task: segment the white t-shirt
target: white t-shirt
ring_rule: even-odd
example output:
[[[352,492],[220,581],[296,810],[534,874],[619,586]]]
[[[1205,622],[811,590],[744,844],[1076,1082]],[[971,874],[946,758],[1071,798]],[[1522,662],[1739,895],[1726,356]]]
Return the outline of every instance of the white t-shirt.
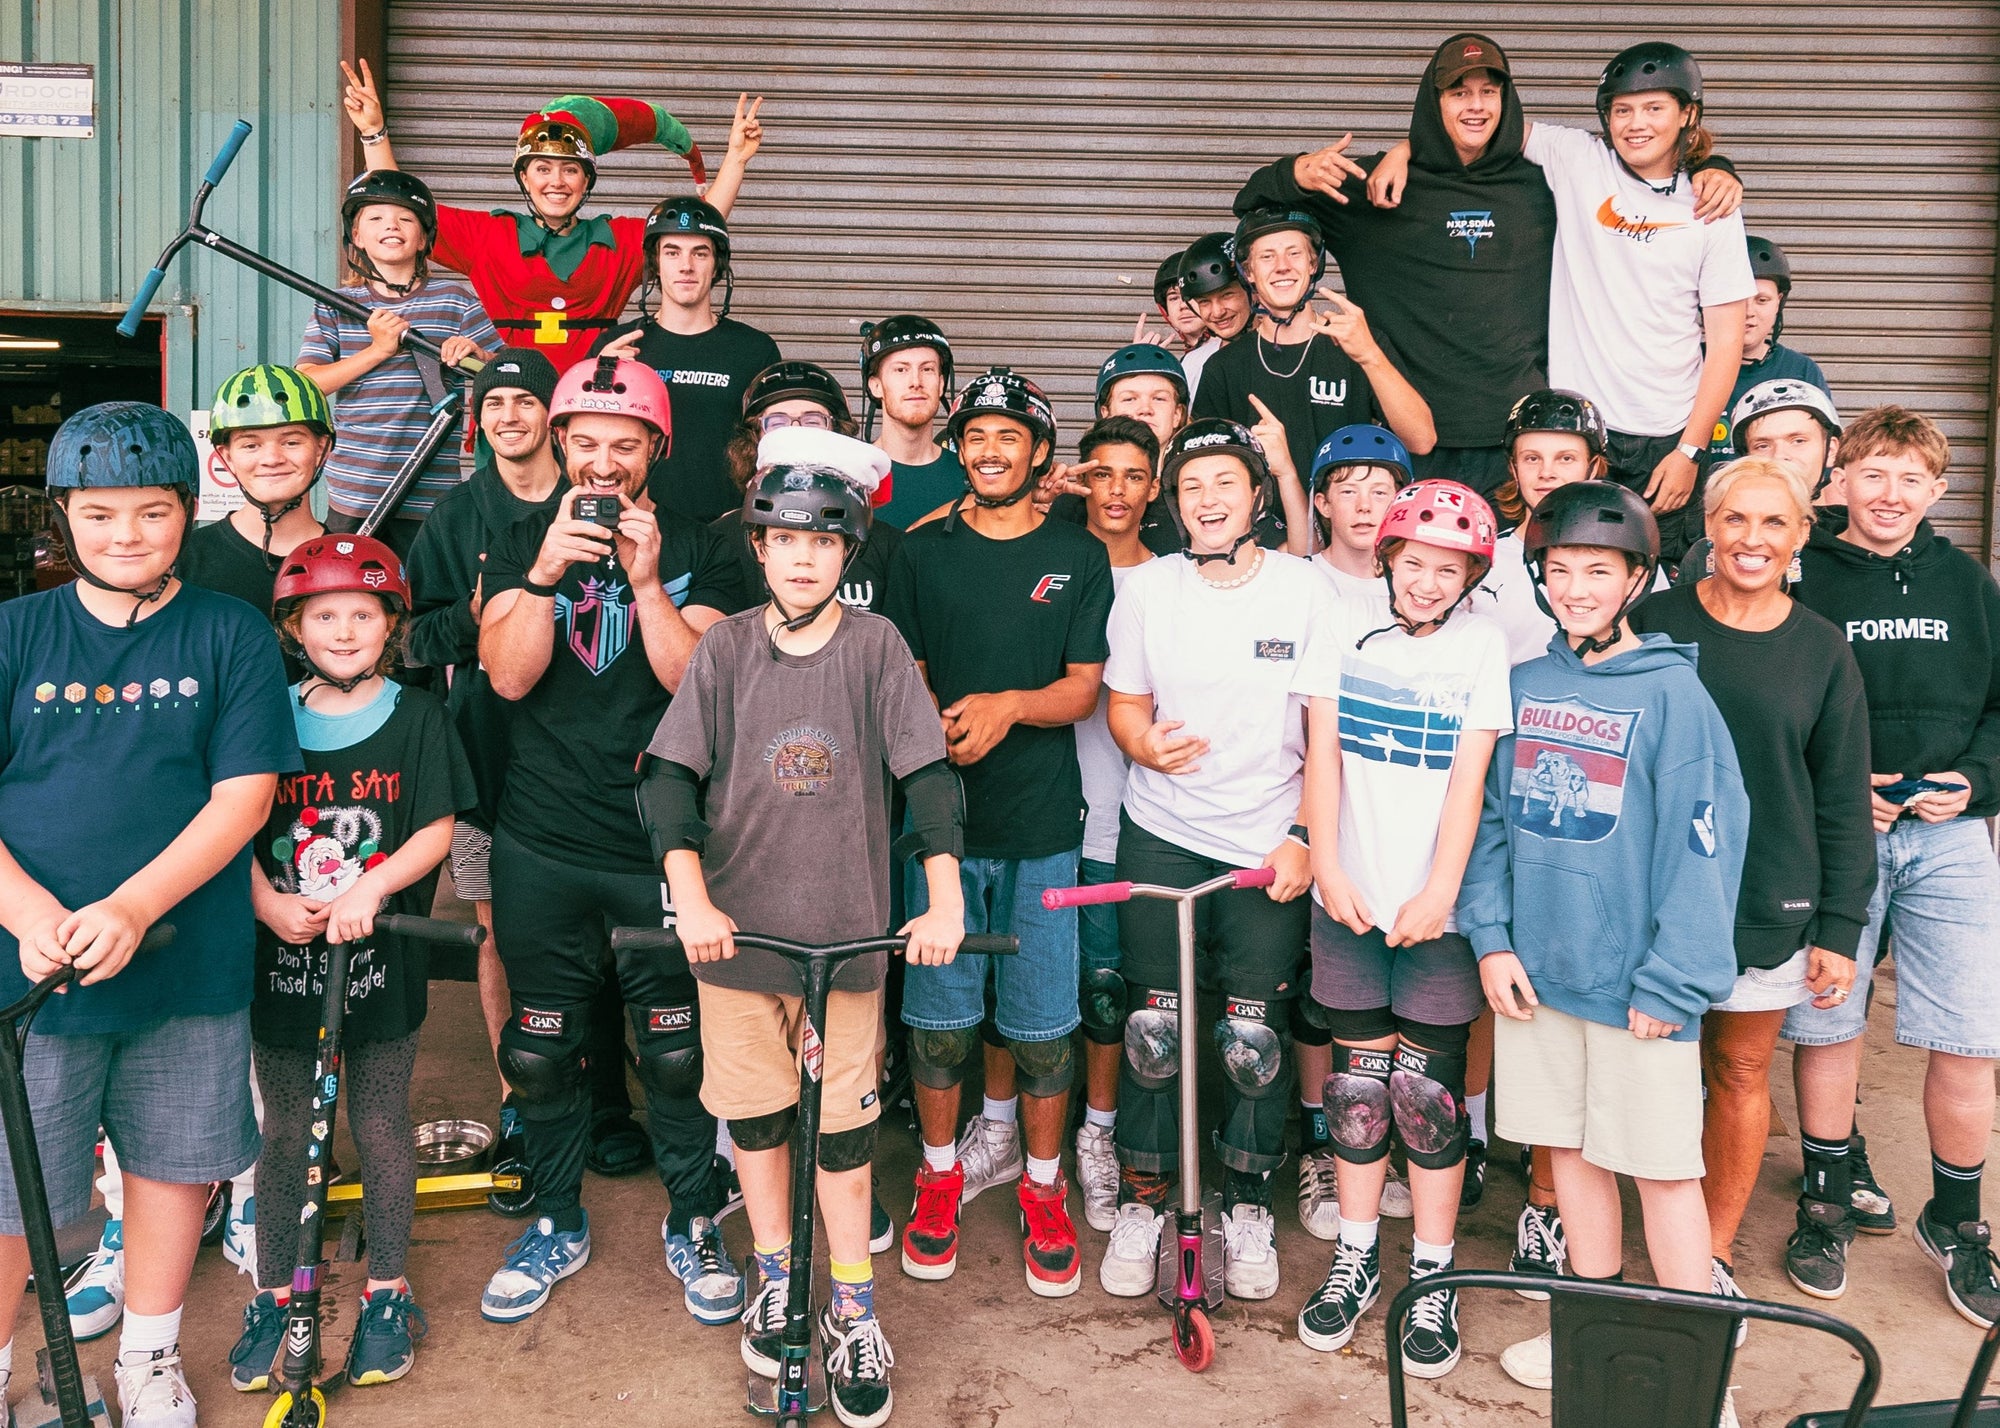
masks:
[[[1124,794],[1129,761],[1117,746],[1108,729],[1109,692],[1102,693],[1092,717],[1075,726],[1086,812],[1082,857],[1106,863],[1115,862],[1118,842],[1119,809]],[[1114,593],[1122,590],[1137,566],[1111,567]]]
[[[1182,721],[1178,734],[1204,737],[1211,745],[1194,772],[1170,776],[1133,764],[1122,805],[1135,823],[1174,845],[1235,866],[1258,867],[1299,819],[1305,744],[1303,695],[1293,687],[1315,643],[1335,627],[1336,603],[1328,583],[1313,573],[1306,559],[1267,551],[1260,572],[1243,587],[1217,590],[1184,555],[1161,557],[1133,571],[1118,594],[1110,621],[1106,686],[1121,693],[1153,695],[1157,719]]]
[[[1343,600],[1385,592],[1386,588],[1381,575],[1355,576],[1337,567],[1321,554],[1313,557],[1311,563],[1314,569],[1328,581],[1337,597]]]
[[[1520,528],[1516,528],[1496,541],[1493,567],[1479,588],[1492,598],[1490,603],[1483,602],[1477,607],[1496,618],[1506,635],[1510,665],[1518,665],[1546,654],[1559,625],[1538,603],[1531,573],[1527,570]],[[1669,584],[1664,570],[1656,570],[1653,591],[1665,590]]]
[[[1202,374],[1209,359],[1223,346],[1218,337],[1212,335],[1201,343],[1181,356],[1180,362],[1188,387],[1188,403],[1191,410]]]
[[[1541,168],[1555,199],[1558,218],[1552,273],[1548,347],[1549,385],[1579,391],[1595,400],[1612,430],[1630,435],[1659,436],[1682,432],[1693,407],[1703,357],[1702,309],[1749,298],[1756,292],[1741,213],[1707,224],[1694,217],[1695,202],[1686,173],[1665,196],[1631,173],[1601,138],[1584,131],[1535,121],[1523,155]]]
[[[1392,622],[1386,588],[1372,598],[1342,602],[1335,611],[1334,638],[1317,642],[1299,684],[1306,694],[1338,700],[1341,755],[1339,862],[1382,931],[1391,931],[1402,905],[1421,890],[1431,871],[1444,805],[1462,731],[1512,731],[1512,711],[1506,635],[1492,616],[1468,600],[1443,627],[1416,638],[1396,626],[1355,648],[1361,637]]]

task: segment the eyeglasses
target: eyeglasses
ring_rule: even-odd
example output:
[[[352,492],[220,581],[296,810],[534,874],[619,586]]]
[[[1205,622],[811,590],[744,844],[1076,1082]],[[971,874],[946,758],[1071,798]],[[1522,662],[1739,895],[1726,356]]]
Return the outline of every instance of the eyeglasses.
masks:
[[[833,418],[829,413],[822,411],[809,411],[796,416],[778,411],[771,411],[763,414],[759,419],[760,428],[766,432],[794,426],[818,430],[832,430]]]

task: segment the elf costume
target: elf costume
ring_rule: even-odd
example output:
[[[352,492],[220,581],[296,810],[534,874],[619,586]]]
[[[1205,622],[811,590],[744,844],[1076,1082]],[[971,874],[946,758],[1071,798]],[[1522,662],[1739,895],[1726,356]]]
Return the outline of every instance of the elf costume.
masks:
[[[465,275],[508,344],[533,347],[547,355],[559,372],[583,358],[601,330],[614,326],[644,274],[644,218],[601,215],[577,218],[567,233],[555,234],[532,213],[499,209],[483,212],[440,204],[433,262]],[[707,179],[701,152],[684,126],[660,106],[635,99],[564,96],[524,119],[517,142],[514,170],[518,184],[523,168],[537,156],[571,160],[584,166],[588,187],[595,187],[597,156],[641,143],[656,142],[685,157],[697,186]]]

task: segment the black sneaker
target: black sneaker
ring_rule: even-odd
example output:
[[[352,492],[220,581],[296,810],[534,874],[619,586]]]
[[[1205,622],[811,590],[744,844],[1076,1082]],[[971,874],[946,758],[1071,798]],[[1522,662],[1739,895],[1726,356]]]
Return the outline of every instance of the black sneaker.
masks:
[[[1403,1367],[1405,1372],[1416,1377],[1431,1379],[1442,1377],[1458,1364],[1461,1354],[1455,1290],[1446,1289],[1422,1296],[1416,1301],[1406,1319],[1402,1334]],[[1412,1281],[1448,1270],[1449,1266],[1412,1259],[1410,1274]]]
[[[1914,1224],[1913,1235],[1925,1252],[1945,1270],[1947,1297],[1960,1316],[1982,1328],[1991,1328],[2000,1314],[2000,1265],[1992,1251],[1990,1230],[1985,1221],[1966,1221],[1952,1228],[1934,1224],[1927,1207]]]
[[[1338,1351],[1352,1339],[1361,1317],[1380,1295],[1379,1243],[1361,1251],[1343,1241],[1337,1241],[1333,1261],[1325,1279],[1298,1315],[1298,1329],[1301,1341],[1311,1348],[1326,1352]]]
[[[871,1183],[871,1211],[869,1248],[872,1254],[886,1253],[895,1244],[896,1232],[892,1218],[880,1203],[878,1194]]]
[[[748,1369],[762,1376],[775,1379],[781,1370],[780,1358],[789,1286],[789,1279],[765,1279],[744,1309],[741,1320],[741,1358]]]
[[[1487,1163],[1487,1147],[1485,1141],[1473,1140],[1468,1144],[1465,1162],[1465,1170],[1460,1202],[1461,1209],[1474,1209],[1482,1200],[1485,1186]]]
[[[1857,1230],[1863,1233],[1885,1235],[1893,1233],[1898,1222],[1892,1201],[1874,1177],[1868,1157],[1865,1137],[1856,1131],[1849,1139],[1849,1159],[1851,1170],[1852,1219]]]
[[[525,1134],[523,1120],[517,1107],[510,1097],[501,1107],[498,1134],[491,1163],[491,1172],[495,1177],[512,1176],[519,1179],[519,1188],[514,1190],[493,1190],[488,1197],[489,1208],[504,1217],[521,1218],[533,1214],[536,1196],[533,1174],[526,1157]]]
[[[1855,1230],[1851,1214],[1839,1205],[1801,1197],[1798,1208],[1797,1227],[1787,1241],[1785,1256],[1786,1271],[1792,1283],[1807,1295],[1827,1300],[1840,1298],[1846,1289],[1846,1252]]]
[[[1517,1224],[1517,1248],[1510,1261],[1510,1268],[1517,1274],[1559,1277],[1564,1273],[1567,1256],[1566,1234],[1557,1208],[1525,1204]],[[1515,1291],[1523,1297],[1538,1301],[1547,1299],[1548,1295],[1541,1291],[1523,1289]]]
[[[819,1323],[820,1340],[831,1403],[839,1422],[849,1428],[876,1428],[888,1419],[894,1405],[889,1373],[895,1359],[878,1320],[871,1314],[859,1319],[841,1319],[828,1307],[822,1311]]]

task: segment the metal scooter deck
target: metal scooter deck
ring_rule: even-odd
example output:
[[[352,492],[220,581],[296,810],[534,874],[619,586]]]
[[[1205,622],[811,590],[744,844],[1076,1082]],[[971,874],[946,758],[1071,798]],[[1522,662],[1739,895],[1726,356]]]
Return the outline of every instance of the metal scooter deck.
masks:
[[[751,1414],[762,1417],[776,1417],[780,1414],[779,1395],[779,1378],[763,1376],[754,1370],[746,1369],[746,1408]],[[807,1414],[821,1412],[827,1406],[828,1392],[823,1360],[818,1350],[818,1332],[815,1323],[807,1360]]]
[[[36,1352],[37,1391],[15,1405],[12,1418],[15,1428],[57,1428],[61,1423],[61,1409],[56,1396],[53,1375],[47,1348]],[[83,1374],[82,1380],[90,1428],[111,1428],[111,1416],[95,1375]]]
[[[1209,1191],[1202,1200],[1201,1264],[1204,1289],[1202,1308],[1217,1310],[1224,1301],[1224,1246],[1222,1226],[1222,1199],[1220,1191]],[[1171,1309],[1177,1306],[1178,1248],[1176,1212],[1170,1209],[1163,1216],[1156,1269],[1156,1292],[1159,1303]]]

